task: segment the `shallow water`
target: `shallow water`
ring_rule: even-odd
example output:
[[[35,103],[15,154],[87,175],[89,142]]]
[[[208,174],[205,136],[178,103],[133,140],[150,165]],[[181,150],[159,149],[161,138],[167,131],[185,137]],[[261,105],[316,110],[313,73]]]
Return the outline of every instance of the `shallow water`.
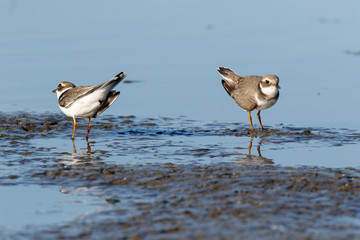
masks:
[[[86,196],[81,196],[81,189],[75,192],[70,192],[56,187],[33,185],[10,185],[8,186],[1,186],[0,189],[2,196],[0,201],[1,211],[0,226],[13,231],[20,230],[29,225],[44,225],[65,222],[75,217],[77,218],[86,217],[85,213],[94,211],[101,206],[102,201],[97,198]],[[1,229],[2,231],[6,229]]]
[[[7,126],[3,129],[9,128],[5,137],[19,139],[11,140],[8,144],[4,143],[2,147],[7,159],[18,161],[18,156],[38,156],[50,159],[54,156],[59,156],[65,162],[72,164],[76,162],[78,157],[86,156],[92,159],[99,156],[100,159],[119,164],[156,164],[170,162],[174,164],[209,164],[221,162],[241,162],[249,159],[270,160],[266,163],[278,164],[284,166],[302,166],[306,165],[324,167],[359,167],[358,157],[359,153],[359,142],[360,134],[356,131],[347,129],[305,128],[297,128],[282,126],[272,129],[251,131],[238,123],[210,122],[195,121],[184,118],[147,118],[143,119],[132,116],[102,116],[101,121],[94,121],[89,143],[84,140],[86,121],[79,121],[78,128],[75,141],[69,140],[72,130],[71,120],[60,115],[22,115],[15,115],[15,121],[11,120],[12,116],[3,116],[3,122],[7,122]],[[19,142],[22,138],[26,138],[26,142]],[[27,134],[32,135],[28,140]],[[14,150],[12,146],[21,150]],[[6,135],[13,131],[12,135]]]
[[[237,237],[252,239],[359,239],[359,126],[360,114],[356,109],[359,85],[359,30],[358,2],[318,1],[286,2],[281,0],[248,2],[230,1],[147,1],[126,2],[110,0],[105,3],[84,1],[47,2],[10,0],[0,2],[0,79],[0,189],[2,196],[0,203],[0,231],[4,239],[30,238],[37,239],[71,238],[81,239],[142,238],[207,239],[214,236],[226,239]],[[71,142],[72,122],[60,113],[53,90],[59,81],[70,81],[78,85],[99,84],[121,71],[129,76],[117,87],[121,92],[119,99],[101,116],[94,121],[89,143],[85,141],[86,122],[80,120],[75,141]],[[222,88],[217,66],[229,66],[241,75],[274,73],[280,77],[281,92],[278,104],[261,113],[266,130],[250,132],[246,113],[238,107]]]
[[[285,126],[254,132],[239,123],[199,121],[184,118],[138,118],[134,116],[120,116],[105,115],[94,121],[89,142],[85,140],[87,122],[79,121],[75,142],[71,141],[72,127],[71,120],[59,114],[21,114],[1,114],[1,143],[0,148],[2,155],[0,182],[4,197],[0,205],[7,208],[2,215],[1,230],[5,237],[27,236],[51,238],[67,237],[86,238],[103,238],[116,236],[157,238],[161,236],[180,238],[207,238],[211,232],[219,237],[232,238],[242,229],[244,237],[259,237],[270,239],[274,236],[293,236],[290,232],[309,229],[298,236],[305,237],[338,237],[337,233],[341,227],[343,236],[359,236],[357,229],[359,220],[357,211],[360,181],[358,161],[360,134],[356,131],[347,129],[301,128]],[[227,231],[213,230],[212,225],[224,224],[223,217],[244,223],[241,228],[228,222]],[[249,198],[264,199],[250,211],[242,202]],[[268,214],[265,223],[261,221],[244,222],[245,218],[251,218],[262,212]],[[296,200],[303,212],[297,217],[292,217],[298,207],[292,208],[290,202]],[[313,226],[298,226],[304,217],[318,223]],[[194,217],[194,214],[207,216],[210,222],[206,223]],[[230,214],[227,208],[243,212],[239,216]],[[280,202],[284,202],[275,208],[262,207]],[[345,204],[336,202],[338,198],[347,199]],[[203,195],[199,206],[197,194]],[[252,228],[259,229],[255,235],[251,232]],[[331,209],[337,204],[335,216]],[[192,229],[191,224],[199,226],[197,230]],[[239,189],[239,184],[250,190]],[[333,193],[345,195],[337,197]],[[295,199],[286,200],[289,196]],[[165,206],[167,213],[162,212]]]

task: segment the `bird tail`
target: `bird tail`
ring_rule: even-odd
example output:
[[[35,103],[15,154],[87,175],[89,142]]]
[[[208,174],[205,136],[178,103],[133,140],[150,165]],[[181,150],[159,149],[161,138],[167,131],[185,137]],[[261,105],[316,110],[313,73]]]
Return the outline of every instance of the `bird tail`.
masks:
[[[118,97],[119,97],[120,93],[119,91],[110,91],[105,101],[100,108],[91,118],[92,119],[96,118],[98,116],[113,104]]]
[[[221,67],[217,68],[218,71],[225,81],[234,82],[235,82],[235,81],[238,77],[238,75],[233,71],[229,68],[225,67]]]
[[[114,77],[106,82],[102,84],[103,85],[99,87],[101,88],[108,88],[112,89],[113,88],[123,80],[126,76],[127,75],[123,72],[121,72]]]

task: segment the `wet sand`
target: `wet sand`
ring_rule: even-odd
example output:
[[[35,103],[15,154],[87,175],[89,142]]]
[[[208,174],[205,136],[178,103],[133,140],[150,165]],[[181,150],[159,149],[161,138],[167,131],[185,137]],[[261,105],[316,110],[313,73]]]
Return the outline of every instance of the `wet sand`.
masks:
[[[35,180],[48,184],[59,184],[63,186],[78,186],[73,189],[85,187],[90,189],[95,187],[99,197],[113,206],[110,210],[92,214],[84,221],[75,221],[63,226],[59,226],[46,230],[46,236],[60,238],[73,237],[77,239],[85,239],[89,237],[131,239],[214,239],[295,239],[357,239],[360,235],[358,215],[360,207],[359,186],[360,188],[359,171],[355,169],[338,170],[313,168],[284,168],[275,166],[223,164],[207,166],[197,166],[166,164],[160,165],[123,167],[119,166],[109,166],[103,163],[93,164],[85,163],[74,167],[54,166],[49,170],[42,171],[32,175]],[[127,196],[133,194],[133,201],[122,203],[123,195]]]
[[[314,142],[336,147],[360,142],[360,134],[346,129],[310,129],[281,126],[263,131],[250,132],[246,125],[234,123],[199,123],[185,118],[139,119],[133,116],[118,117],[104,116],[95,122],[88,146],[60,152],[46,144],[52,139],[64,139],[71,142],[72,122],[61,115],[41,114],[1,114],[0,119],[2,170],[0,185],[31,184],[60,187],[59,191],[65,194],[87,188],[87,194],[101,198],[109,207],[90,213],[85,217],[58,224],[31,227],[5,236],[9,238],[27,236],[38,239],[236,239],[360,239],[360,179],[359,168],[289,167],[273,164],[273,160],[262,156],[260,144],[251,147],[252,139],[261,139],[262,145],[280,148],[292,143]],[[249,140],[249,147],[238,147],[240,154],[218,145],[206,147],[200,144],[187,144],[182,136],[193,138],[201,136],[222,136],[245,137]],[[163,158],[162,164],[146,161],[142,164],[127,164],[120,161],[134,155],[141,155],[141,159]],[[79,125],[76,144],[84,140],[86,123]],[[191,163],[171,160],[177,158],[183,160],[187,158],[200,160]],[[105,141],[106,148],[99,149],[100,141]],[[211,163],[202,163],[201,159],[213,159]],[[235,161],[223,161],[230,155]],[[33,144],[34,140],[43,144]]]

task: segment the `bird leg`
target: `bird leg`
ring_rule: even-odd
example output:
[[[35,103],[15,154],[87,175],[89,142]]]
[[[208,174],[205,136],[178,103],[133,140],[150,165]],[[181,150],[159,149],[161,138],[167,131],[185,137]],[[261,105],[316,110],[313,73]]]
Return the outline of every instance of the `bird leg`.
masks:
[[[74,150],[73,153],[77,153],[75,145],[74,139],[72,139],[73,147]]]
[[[249,112],[248,116],[251,128],[251,130],[253,130],[253,126],[252,121],[251,112]]]
[[[91,147],[88,141],[87,142],[87,147],[88,153],[91,153]]]
[[[77,124],[76,122],[76,118],[74,116],[73,119],[73,124],[74,122],[73,126],[74,124],[73,131],[72,138],[74,141],[75,132]]]
[[[91,128],[91,123],[89,118],[89,122],[87,130],[86,140],[88,140],[89,133]]]
[[[258,119],[260,124],[261,129],[263,130],[263,126],[261,121],[260,110],[259,110],[257,114]]]
[[[251,155],[252,141],[253,143],[253,136],[251,136],[251,137],[248,148],[248,154]]]

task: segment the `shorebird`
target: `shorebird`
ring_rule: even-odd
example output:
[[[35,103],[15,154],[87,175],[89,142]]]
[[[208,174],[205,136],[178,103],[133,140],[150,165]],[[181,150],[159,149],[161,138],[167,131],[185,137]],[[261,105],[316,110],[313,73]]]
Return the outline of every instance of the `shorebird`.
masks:
[[[109,107],[113,104],[118,97],[120,92],[112,90],[120,81],[126,77],[126,73],[122,72],[113,78],[103,83],[96,86],[82,86],[76,87],[73,83],[65,81],[59,83],[56,89],[51,92],[57,93],[58,104],[62,112],[73,119],[73,130],[72,139],[74,139],[76,127],[77,126],[76,119],[81,118],[85,119],[89,121],[87,131],[86,140],[88,140],[89,133],[91,128],[91,120],[97,117]]]
[[[233,71],[229,68],[223,67],[219,67],[217,70],[223,78],[221,83],[227,92],[235,101],[241,108],[248,112],[248,117],[250,124],[252,130],[253,130],[253,126],[252,122],[251,111],[258,110],[257,116],[260,124],[261,129],[264,129],[261,120],[260,111],[272,107],[276,103],[279,97],[279,91],[280,87],[278,84],[280,79],[275,75],[271,74],[263,76],[239,76]]]

